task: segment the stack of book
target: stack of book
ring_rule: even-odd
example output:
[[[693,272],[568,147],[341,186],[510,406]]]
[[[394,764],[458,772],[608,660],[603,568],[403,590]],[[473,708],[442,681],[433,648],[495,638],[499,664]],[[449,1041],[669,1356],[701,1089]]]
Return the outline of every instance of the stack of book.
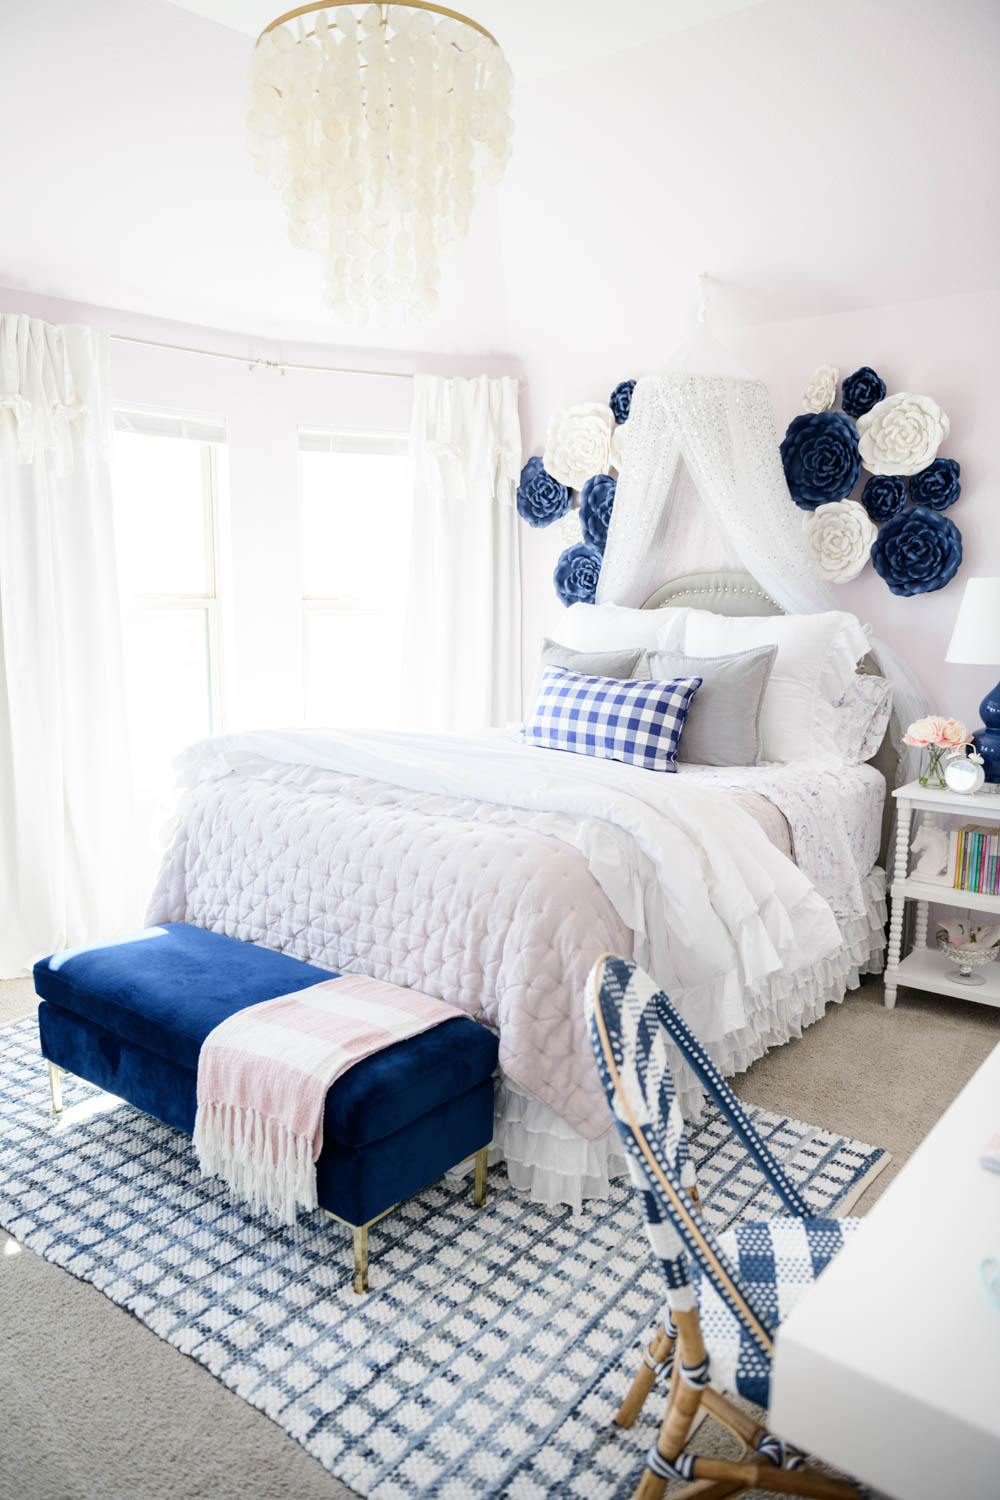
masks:
[[[951,850],[949,867],[953,873],[953,886],[957,889],[984,894],[1000,894],[1000,830],[995,826],[966,825],[950,834]]]

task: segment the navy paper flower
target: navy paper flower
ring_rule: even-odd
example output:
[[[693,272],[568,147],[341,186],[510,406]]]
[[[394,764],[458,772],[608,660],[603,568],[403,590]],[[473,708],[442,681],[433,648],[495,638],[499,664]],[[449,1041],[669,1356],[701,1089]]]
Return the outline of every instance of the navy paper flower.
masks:
[[[871,367],[863,366],[844,379],[842,383],[841,402],[843,410],[847,415],[856,418],[866,413],[886,396],[886,384]]]
[[[625,423],[629,416],[631,403],[636,381],[633,379],[620,382],[613,391],[609,399],[609,404],[617,424]]]
[[[559,558],[553,575],[556,591],[563,604],[568,606],[576,602],[594,602],[597,584],[602,562],[602,553],[589,543],[578,543],[566,549]]]
[[[580,521],[585,541],[595,547],[603,554],[606,542],[617,483],[610,475],[600,474],[589,479],[583,487],[580,504]]]
[[[960,467],[958,461],[945,458],[937,458],[927,467],[910,478],[909,485],[911,498],[916,505],[925,506],[938,511],[946,509],[959,499],[961,491],[959,479]]]
[[[902,511],[882,525],[871,550],[872,561],[876,571],[894,594],[907,596],[935,591],[945,586],[955,575],[962,561],[961,533],[950,519],[924,506],[913,506]]]
[[[521,473],[516,500],[518,513],[533,527],[543,527],[562,517],[570,507],[570,490],[554,478],[545,470],[542,459],[536,456],[528,459]]]
[[[853,421],[842,413],[829,412],[800,414],[790,423],[780,449],[786,479],[792,499],[803,509],[814,510],[818,505],[846,498],[857,484],[861,469],[856,427]]]
[[[899,475],[874,475],[867,480],[861,495],[861,502],[872,521],[880,524],[899,512],[906,503],[907,496],[906,483]]]

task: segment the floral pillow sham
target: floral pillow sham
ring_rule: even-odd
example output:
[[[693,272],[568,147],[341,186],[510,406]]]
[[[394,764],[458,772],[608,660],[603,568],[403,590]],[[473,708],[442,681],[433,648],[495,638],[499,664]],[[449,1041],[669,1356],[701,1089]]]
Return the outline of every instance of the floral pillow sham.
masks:
[[[846,764],[864,764],[879,751],[887,729],[892,707],[892,692],[890,684],[884,677],[858,673],[834,706],[833,740]]]

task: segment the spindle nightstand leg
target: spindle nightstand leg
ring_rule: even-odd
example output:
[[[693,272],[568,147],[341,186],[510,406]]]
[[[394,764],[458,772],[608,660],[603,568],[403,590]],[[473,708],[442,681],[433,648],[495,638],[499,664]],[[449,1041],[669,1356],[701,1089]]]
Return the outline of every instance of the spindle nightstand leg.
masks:
[[[894,1008],[896,1001],[906,899],[900,885],[907,877],[909,857],[909,840],[911,821],[911,809],[907,802],[900,801],[897,806],[897,827],[890,899],[890,920],[889,941],[885,979],[885,1008]],[[923,932],[926,938],[926,913]]]

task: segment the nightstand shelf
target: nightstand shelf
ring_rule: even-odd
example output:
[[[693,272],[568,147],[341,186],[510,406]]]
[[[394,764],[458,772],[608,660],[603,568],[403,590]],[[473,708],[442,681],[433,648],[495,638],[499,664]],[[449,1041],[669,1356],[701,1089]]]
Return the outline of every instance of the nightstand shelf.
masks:
[[[1000,963],[992,962],[973,971],[985,980],[980,986],[962,984],[955,981],[957,966],[934,948],[914,948],[899,964],[896,978],[899,984],[955,998],[968,999],[1000,1008]]]
[[[910,838],[913,813],[921,813],[936,823],[941,813],[961,816],[971,821],[1000,824],[1000,795],[984,790],[975,795],[964,795],[945,789],[925,788],[915,781],[892,793],[897,802],[897,823],[895,869],[905,874],[892,882],[890,893],[890,929],[885,984],[885,1003],[888,1008],[895,1006],[897,986],[901,985],[1000,1007],[1000,962],[989,963],[974,971],[984,979],[983,985],[969,985],[956,982],[957,966],[935,948],[927,947],[928,909],[930,903],[1000,916],[1000,895],[972,892],[930,880],[921,880],[909,875]],[[915,901],[914,946],[908,955],[901,956],[906,901]]]
[[[1000,896],[961,890],[950,886],[908,879],[892,883],[891,899],[909,899],[958,907],[996,914],[1000,914]]]

